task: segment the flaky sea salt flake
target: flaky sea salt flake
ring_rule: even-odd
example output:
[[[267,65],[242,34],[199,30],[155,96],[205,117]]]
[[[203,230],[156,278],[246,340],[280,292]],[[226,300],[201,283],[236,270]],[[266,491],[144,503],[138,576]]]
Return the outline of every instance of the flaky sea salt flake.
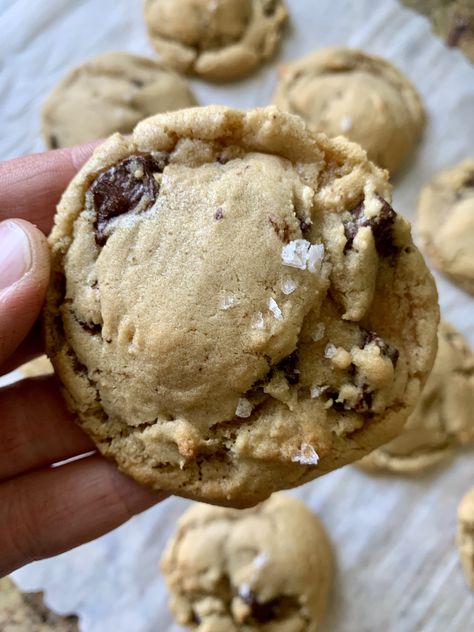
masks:
[[[253,409],[253,405],[248,399],[244,398],[240,398],[238,401],[235,413],[237,417],[242,418],[248,418],[251,414]]]
[[[234,295],[230,294],[225,294],[221,296],[219,303],[219,308],[224,311],[229,309],[233,307],[239,303],[239,299]]]
[[[317,465],[319,461],[319,456],[315,450],[310,444],[306,443],[302,443],[300,449],[292,458],[292,462],[299,463],[303,465]]]
[[[334,344],[330,343],[328,343],[325,348],[324,355],[324,357],[330,359],[334,357],[337,352],[337,348]]]
[[[320,322],[314,328],[311,334],[312,339],[316,342],[322,339],[325,333],[325,327],[324,323]]]
[[[328,387],[327,385],[323,386],[312,385],[310,389],[310,394],[312,399],[315,399],[319,397]]]
[[[298,283],[290,277],[286,277],[282,282],[281,286],[282,292],[286,295],[288,295],[295,291],[295,290],[298,286]]]
[[[282,320],[283,318],[283,314],[280,308],[276,302],[273,298],[274,297],[270,297],[268,301],[268,307],[269,309],[277,320]]]
[[[307,240],[302,239],[298,239],[289,242],[289,243],[283,246],[281,253],[281,258],[284,265],[297,268],[302,270],[306,269],[309,248],[312,246]]]
[[[324,244],[314,244],[310,246],[308,251],[307,268],[310,272],[315,273],[320,271],[324,256]]]

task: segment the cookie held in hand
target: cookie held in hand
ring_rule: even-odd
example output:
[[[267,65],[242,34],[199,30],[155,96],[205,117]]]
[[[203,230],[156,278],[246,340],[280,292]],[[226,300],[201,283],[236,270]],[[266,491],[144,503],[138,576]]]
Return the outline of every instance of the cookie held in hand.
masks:
[[[375,167],[357,145],[309,132],[301,119],[271,107],[244,112],[224,107],[205,107],[160,115],[141,122],[129,139],[117,134],[101,145],[69,185],[60,202],[50,238],[53,272],[45,312],[46,345],[69,405],[103,454],[115,460],[121,469],[145,485],[195,499],[239,507],[255,504],[276,490],[296,486],[361,457],[396,436],[416,402],[435,355],[438,312],[435,284],[412,240],[408,223],[392,209],[386,173]]]

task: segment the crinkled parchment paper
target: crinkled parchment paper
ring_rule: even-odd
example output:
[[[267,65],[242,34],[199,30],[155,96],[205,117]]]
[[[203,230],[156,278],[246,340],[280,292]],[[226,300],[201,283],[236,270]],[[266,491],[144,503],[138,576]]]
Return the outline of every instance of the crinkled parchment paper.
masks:
[[[474,629],[474,596],[467,590],[458,563],[454,540],[457,501],[474,481],[474,455],[465,450],[452,465],[412,480],[387,476],[371,477],[349,466],[293,492],[320,514],[332,537],[339,562],[325,630],[332,632],[466,632]],[[391,0],[287,0],[293,23],[277,60],[246,81],[221,87],[195,82],[196,92],[203,104],[220,103],[248,107],[269,103],[276,80],[276,63],[296,58],[318,47],[336,44],[355,45],[393,60],[416,83],[428,108],[429,122],[423,142],[403,172],[396,178],[395,208],[413,219],[419,187],[440,169],[474,154],[474,70],[458,50],[449,50],[430,31],[429,22]],[[39,133],[39,114],[41,102],[65,70],[94,54],[118,48],[150,55],[139,0],[0,0],[0,125],[0,158],[7,158],[43,149]],[[167,609],[164,583],[157,569],[160,552],[187,502],[171,498],[107,536],[54,559],[35,563],[13,574],[24,589],[45,589],[48,604],[59,611],[79,613],[84,632],[178,632]],[[443,315],[474,341],[474,299],[437,275]]]

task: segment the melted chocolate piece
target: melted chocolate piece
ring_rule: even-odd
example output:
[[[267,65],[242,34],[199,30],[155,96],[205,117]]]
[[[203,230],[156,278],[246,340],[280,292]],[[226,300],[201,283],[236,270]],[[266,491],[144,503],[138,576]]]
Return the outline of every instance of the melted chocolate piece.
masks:
[[[214,215],[215,220],[220,220],[224,218],[224,214],[222,208],[218,208]]]
[[[289,243],[290,239],[289,231],[290,231],[289,225],[284,221],[283,224],[279,224],[278,222],[274,217],[270,216],[268,219],[273,229],[280,240],[285,244]]]
[[[363,202],[349,212],[353,218],[344,224],[344,230],[347,241],[344,248],[344,254],[351,248],[355,237],[359,229],[367,226],[371,228],[373,234],[376,250],[380,257],[388,257],[398,253],[398,248],[394,245],[392,231],[396,215],[392,207],[383,198],[377,197],[382,203],[382,207],[377,215],[368,219],[364,214],[365,207]]]
[[[145,200],[142,210],[147,210],[152,206],[158,196],[159,186],[152,173],[163,172],[165,160],[156,160],[150,155],[136,155],[125,159],[102,173],[95,179],[90,188],[96,214],[95,231],[96,243],[100,246],[104,246],[107,240],[105,230],[110,219],[129,212],[135,208],[141,201]],[[140,177],[136,177],[137,172],[141,172]]]
[[[52,133],[49,137],[49,142],[52,149],[56,149],[59,148],[59,142],[57,136],[53,134]]]
[[[380,349],[382,354],[390,359],[394,367],[396,367],[398,361],[399,355],[398,349],[384,340],[375,333],[367,330],[363,330],[363,337],[362,348],[370,343],[375,343]]]

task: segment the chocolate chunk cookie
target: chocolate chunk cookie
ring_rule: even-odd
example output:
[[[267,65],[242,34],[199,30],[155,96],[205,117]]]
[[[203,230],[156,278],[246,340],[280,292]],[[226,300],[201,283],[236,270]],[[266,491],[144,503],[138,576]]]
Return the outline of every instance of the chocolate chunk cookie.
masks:
[[[370,159],[392,172],[396,171],[418,141],[425,123],[424,109],[420,97],[414,87],[402,73],[389,62],[381,58],[366,54],[358,50],[341,47],[333,47],[319,50],[300,60],[282,67],[279,85],[274,96],[274,102],[282,109],[301,116],[314,129],[332,136],[343,135],[361,145],[368,153]]]
[[[464,497],[459,505],[458,512],[457,544],[463,569],[469,586],[474,592],[474,486]]]
[[[442,172],[421,192],[418,210],[418,230],[422,247],[438,269],[474,296],[474,159],[464,161],[452,168]]]
[[[59,205],[51,238],[53,273],[45,314],[46,345],[71,408],[77,412],[79,422],[105,455],[115,459],[121,469],[146,485],[196,499],[240,507],[257,503],[275,490],[292,487],[359,458],[397,434],[414,405],[434,359],[438,311],[434,282],[411,238],[408,223],[392,209],[387,174],[371,164],[357,144],[310,133],[301,119],[272,107],[243,112],[223,107],[206,107],[159,115],[139,124],[130,138],[114,135],[98,149],[67,188]]]
[[[318,518],[298,500],[277,494],[261,505],[249,510],[240,511],[195,504],[180,518],[177,531],[164,552],[161,565],[171,594],[170,606],[179,624],[200,632],[208,631],[249,632],[254,630],[304,632],[317,632],[323,618],[333,572],[332,552],[325,530]]]
[[[45,144],[51,149],[79,144],[93,139],[106,137],[115,132],[130,133],[140,120],[156,113],[184,108],[196,105],[196,101],[185,79],[153,60],[122,52],[114,52],[98,56],[69,72],[52,91],[45,103],[42,112],[42,127]]]
[[[433,369],[422,392],[422,396],[400,435],[389,443],[375,450],[357,464],[368,471],[381,470],[409,474],[418,473],[451,457],[458,446],[474,441],[474,356],[468,345],[459,332],[446,323],[441,322],[438,333],[438,352]]]
[[[219,81],[231,80],[247,75],[275,52],[280,40],[287,15],[283,0],[144,0],[145,17],[151,42],[166,64],[182,72],[200,75],[208,80]]]
[[[0,582],[0,631],[5,632],[79,632],[78,620],[76,616],[61,616],[52,612],[44,605],[41,593],[22,593],[9,578],[2,578]]]

